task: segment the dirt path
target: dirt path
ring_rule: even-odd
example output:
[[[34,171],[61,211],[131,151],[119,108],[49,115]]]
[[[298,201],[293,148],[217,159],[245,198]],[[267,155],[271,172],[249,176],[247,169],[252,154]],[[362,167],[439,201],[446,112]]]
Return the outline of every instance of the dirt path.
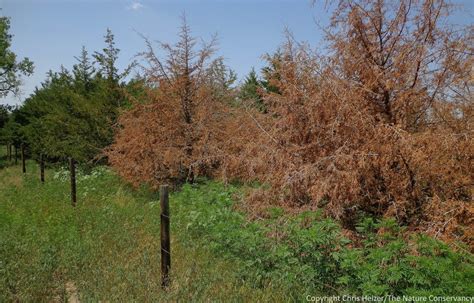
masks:
[[[66,291],[68,299],[67,303],[80,303],[79,297],[78,295],[77,288],[73,282],[70,281],[66,283]]]

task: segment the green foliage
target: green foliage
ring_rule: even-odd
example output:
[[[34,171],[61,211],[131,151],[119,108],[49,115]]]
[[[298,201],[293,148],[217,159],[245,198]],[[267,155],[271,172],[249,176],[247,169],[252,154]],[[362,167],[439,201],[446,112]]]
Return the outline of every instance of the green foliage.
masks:
[[[159,273],[159,208],[158,195],[145,188],[137,192],[130,189],[106,168],[98,167],[88,173],[80,169],[77,175],[79,205],[73,209],[69,203],[67,170],[47,171],[47,184],[40,184],[37,175],[37,165],[29,164],[27,177],[19,176],[16,166],[0,170],[0,287],[0,301],[39,301],[66,300],[69,295],[65,285],[74,283],[81,301],[211,301],[301,301],[308,295],[425,295],[473,295],[474,268],[472,255],[452,251],[447,245],[426,236],[415,236],[411,239],[403,239],[403,231],[393,220],[375,221],[371,219],[363,219],[357,227],[362,239],[357,243],[353,243],[343,236],[338,224],[316,212],[307,211],[298,215],[288,215],[276,207],[269,209],[267,219],[251,220],[234,208],[243,190],[239,187],[213,182],[185,186],[170,196],[172,239],[172,286],[166,294],[161,291]]]
[[[88,161],[94,158],[101,150],[105,146],[111,142],[113,134],[111,126],[113,109],[103,102],[104,84],[96,78],[83,78],[87,70],[75,66],[75,72],[72,76],[68,71],[64,70],[59,73],[51,74],[49,79],[43,84],[43,88],[37,91],[33,96],[26,100],[22,110],[27,114],[29,121],[25,129],[30,147],[35,154],[43,153],[51,158],[61,158],[72,157],[80,161]]]
[[[280,72],[281,68],[281,65],[283,61],[283,54],[281,49],[279,49],[273,54],[266,54],[265,59],[266,57],[267,65],[261,69],[263,79],[261,82],[263,86],[267,92],[272,93],[281,94],[280,89],[271,82],[277,80],[281,80]]]
[[[21,83],[20,78],[21,74],[27,76],[32,75],[34,67],[32,62],[27,58],[22,59],[21,61],[17,61],[17,57],[15,53],[10,50],[12,37],[9,33],[10,27],[10,20],[6,17],[0,17],[0,97],[3,97],[10,93],[17,93]]]
[[[254,221],[248,221],[243,214],[233,210],[232,197],[239,191],[234,186],[227,187],[217,183],[209,183],[203,186],[186,185],[176,197],[176,204],[172,205],[182,215],[178,219],[186,224],[188,238],[202,238],[215,253],[233,260],[238,259],[241,265],[238,270],[240,277],[257,287],[263,287],[270,284],[290,289],[289,295],[295,298],[302,293],[377,295],[391,294],[424,295],[428,294],[445,295],[474,295],[474,266],[472,255],[452,251],[445,244],[425,236],[415,236],[409,240],[405,240],[401,229],[394,220],[376,222],[371,219],[364,219],[358,227],[364,238],[359,246],[350,248],[354,244],[342,235],[339,225],[330,219],[324,218],[317,212],[305,212],[295,217],[284,215],[282,211],[275,208],[271,209],[269,219]]]
[[[351,292],[369,295],[376,295],[385,294],[422,296],[427,295],[467,295],[472,296],[474,292],[474,271],[472,255],[453,252],[446,244],[423,235],[415,235],[407,242],[402,237],[401,229],[393,219],[379,222],[375,222],[371,219],[366,219],[359,227],[365,236],[362,248],[345,251],[341,266],[344,273],[337,281]],[[374,233],[383,228],[383,232],[380,236]]]
[[[10,107],[7,118],[3,127],[4,128],[0,128],[0,142],[6,144],[10,144],[15,146],[19,148],[21,144],[25,142],[26,139],[23,127],[28,124],[27,118],[21,108],[15,107],[17,108]]]
[[[263,90],[264,88],[262,81],[259,80],[257,75],[254,69],[252,68],[251,72],[247,75],[244,81],[240,88],[239,94],[239,98],[244,101],[252,101],[255,107],[263,112],[267,111],[261,95],[263,93],[258,90]]]
[[[108,27],[104,39],[107,46],[100,52],[94,52],[94,59],[99,63],[101,75],[105,78],[111,82],[117,82],[123,77],[119,73],[116,63],[120,50],[121,49],[116,48],[115,43],[114,36],[111,30]]]
[[[0,130],[3,129],[8,120],[9,116],[9,113],[11,109],[10,106],[6,105],[0,105]]]
[[[213,90],[213,95],[219,100],[223,102],[231,103],[233,101],[234,93],[234,86],[237,76],[235,72],[227,66],[226,66],[222,57],[220,57],[213,61],[207,69],[206,72],[207,76],[206,79],[209,83],[208,82],[209,87]]]
[[[160,247],[160,212],[156,194],[145,190],[139,192],[133,191],[108,170],[102,167],[95,168],[88,174],[82,172],[78,173],[78,205],[74,209],[70,205],[68,190],[68,176],[65,170],[47,171],[45,184],[41,184],[38,179],[37,165],[28,161],[27,176],[18,175],[18,167],[11,167],[0,170],[0,302],[67,302],[71,294],[70,285],[74,285],[80,302],[168,302],[239,301],[282,302],[285,297],[284,291],[275,288],[257,289],[239,279],[235,274],[236,263],[216,257],[197,239],[185,240],[186,227],[178,225],[178,217],[183,216],[173,207],[172,228],[172,286],[166,293],[161,290],[159,253]]]
[[[73,66],[73,70],[75,91],[83,95],[87,95],[94,90],[95,86],[94,79],[96,71],[95,68],[91,62],[87,50],[83,45],[80,57],[74,57],[79,62]]]
[[[240,88],[239,95],[239,99],[243,101],[252,101],[253,105],[259,110],[265,114],[267,111],[267,107],[262,97],[263,93],[269,93],[280,94],[279,88],[275,86],[272,82],[280,79],[280,71],[279,71],[282,60],[282,54],[279,49],[275,54],[271,55],[267,54],[265,57],[267,62],[267,65],[261,69],[261,80],[253,68],[244,80],[244,81]]]
[[[93,162],[101,157],[102,149],[113,142],[114,126],[121,106],[126,105],[126,91],[130,88],[120,81],[129,73],[128,67],[123,73],[119,73],[116,62],[120,50],[115,47],[114,37],[109,28],[105,37],[106,47],[100,52],[94,52],[94,58],[99,67],[95,66],[88,54],[87,50],[83,47],[80,56],[75,57],[78,62],[73,66],[72,73],[63,68],[58,72],[49,72],[48,77],[42,84],[25,102],[20,111],[27,117],[27,122],[22,129],[25,138],[34,157],[39,158],[40,153],[51,159],[59,160],[71,157],[80,162]],[[132,86],[135,92],[140,90],[136,87],[144,83],[135,81]]]
[[[10,133],[9,131],[6,127],[8,122],[10,118],[10,115],[11,107],[7,105],[0,105],[0,144],[8,145],[10,140]]]

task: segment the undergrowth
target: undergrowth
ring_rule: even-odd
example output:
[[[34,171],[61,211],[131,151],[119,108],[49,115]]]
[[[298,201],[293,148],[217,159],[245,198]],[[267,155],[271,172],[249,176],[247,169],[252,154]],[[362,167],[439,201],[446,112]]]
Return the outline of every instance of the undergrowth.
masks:
[[[278,208],[270,208],[268,219],[250,220],[235,208],[243,191],[242,187],[212,182],[184,186],[170,197],[172,236],[172,285],[166,293],[160,287],[159,250],[159,208],[158,195],[146,188],[136,191],[126,185],[107,169],[97,168],[89,174],[78,173],[78,206],[74,209],[69,203],[67,175],[64,171],[47,171],[47,182],[43,186],[38,180],[36,164],[28,163],[28,175],[21,176],[19,166],[10,166],[0,171],[0,301],[31,301],[38,302],[65,301],[71,295],[66,286],[73,284],[81,301],[206,301],[304,301],[306,295],[364,294],[453,295],[474,295],[474,270],[472,254],[452,251],[447,245],[422,235],[415,235],[408,239],[403,238],[403,230],[391,220],[376,222],[367,217],[359,223],[358,230],[363,239],[360,243],[353,243],[344,237],[338,224],[316,212],[306,212],[299,215],[288,215]]]
[[[174,302],[179,301],[200,302],[211,298],[217,301],[282,301],[286,297],[283,291],[270,288],[258,289],[242,281],[234,272],[237,263],[217,257],[197,239],[184,240],[185,227],[180,227],[178,221],[172,221],[172,285],[166,293],[161,290],[160,261],[160,215],[158,195],[144,188],[139,191],[132,190],[108,170],[96,169],[88,176],[78,172],[78,203],[76,208],[71,207],[68,189],[67,173],[47,170],[45,185],[39,183],[37,167],[29,162],[26,176],[21,176],[21,167],[13,166],[0,170],[0,302],[66,302],[73,292],[77,292],[77,297],[83,302]],[[176,211],[174,195],[171,200],[174,219],[180,216]]]
[[[239,188],[211,182],[198,186],[186,185],[176,197],[175,211],[180,214],[179,226],[186,226],[188,239],[197,238],[203,239],[215,253],[230,259],[238,259],[241,266],[237,269],[239,276],[255,287],[264,287],[269,284],[288,289],[292,297],[299,299],[302,293],[312,294],[401,295],[474,295],[474,260],[470,254],[462,251],[456,253],[443,243],[421,234],[412,235],[409,239],[404,239],[402,230],[393,219],[376,222],[370,218],[362,219],[357,228],[364,240],[358,246],[342,235],[340,226],[332,219],[325,218],[318,212],[305,212],[296,216],[285,215],[281,209],[277,208],[270,209],[270,218],[251,222],[245,219],[245,215],[234,210],[233,196],[239,193]]]

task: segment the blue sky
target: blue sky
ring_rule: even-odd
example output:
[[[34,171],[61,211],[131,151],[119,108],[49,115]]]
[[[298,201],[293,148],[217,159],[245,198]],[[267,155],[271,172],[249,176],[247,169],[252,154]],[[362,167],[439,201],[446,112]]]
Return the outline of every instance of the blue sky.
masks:
[[[219,38],[219,55],[223,56],[230,67],[235,70],[241,79],[254,67],[259,68],[262,63],[261,56],[276,49],[283,39],[284,28],[288,27],[293,33],[296,39],[307,41],[314,46],[321,45],[322,36],[314,21],[319,20],[323,24],[327,23],[328,15],[324,8],[324,0],[316,1],[316,7],[312,7],[309,0],[187,0],[21,0],[0,0],[1,14],[11,17],[11,32],[14,36],[12,49],[21,57],[29,57],[35,64],[35,74],[25,79],[20,97],[7,96],[1,103],[19,104],[43,81],[48,70],[58,70],[62,63],[67,69],[72,66],[83,44],[90,53],[103,47],[103,36],[107,28],[111,29],[115,35],[117,45],[121,50],[119,65],[124,67],[131,61],[136,53],[144,49],[144,44],[137,31],[152,39],[167,42],[175,42],[181,14],[185,12],[194,35],[208,40],[212,33],[217,33]],[[460,23],[473,23],[474,0],[458,0],[464,7],[463,11],[456,14],[454,21]]]

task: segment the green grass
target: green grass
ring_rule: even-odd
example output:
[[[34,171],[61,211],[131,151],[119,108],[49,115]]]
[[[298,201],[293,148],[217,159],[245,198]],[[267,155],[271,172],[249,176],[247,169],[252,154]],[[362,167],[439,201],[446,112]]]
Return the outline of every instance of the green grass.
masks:
[[[263,289],[255,288],[241,279],[235,272],[236,264],[231,260],[212,254],[204,241],[187,239],[185,226],[176,208],[179,198],[171,196],[172,224],[172,284],[169,291],[165,293],[160,289],[159,232],[159,204],[156,195],[146,191],[134,192],[108,171],[98,170],[89,178],[79,177],[78,190],[78,207],[72,208],[69,201],[68,184],[60,173],[53,179],[54,171],[48,170],[46,176],[47,183],[43,185],[38,181],[36,164],[28,161],[28,174],[22,177],[19,166],[11,166],[0,170],[0,302],[10,301],[35,302],[65,301],[69,295],[65,285],[74,285],[81,301],[155,301],[202,301],[209,299],[220,301],[247,301],[251,300],[280,301],[284,299],[284,293],[271,287]]]
[[[145,189],[137,191],[131,189],[108,170],[101,167],[94,169],[90,175],[78,174],[78,205],[75,209],[70,205],[67,171],[48,169],[46,173],[46,184],[40,184],[37,164],[28,160],[27,174],[22,176],[20,166],[7,166],[0,170],[0,301],[40,302],[65,301],[74,293],[83,302],[111,301],[168,302],[172,301],[265,302],[305,301],[306,295],[382,294],[435,295],[474,295],[474,269],[472,255],[451,251],[447,245],[422,236],[416,236],[408,241],[402,238],[402,229],[391,221],[375,222],[368,218],[360,223],[359,230],[364,239],[358,248],[348,248],[349,240],[342,236],[339,225],[315,212],[306,212],[297,216],[285,215],[280,208],[269,209],[268,219],[251,221],[235,207],[243,188],[214,182],[187,185],[170,196],[172,239],[172,285],[166,293],[160,289],[159,233],[160,229],[158,194]],[[376,233],[382,226],[387,232],[382,235]]]

